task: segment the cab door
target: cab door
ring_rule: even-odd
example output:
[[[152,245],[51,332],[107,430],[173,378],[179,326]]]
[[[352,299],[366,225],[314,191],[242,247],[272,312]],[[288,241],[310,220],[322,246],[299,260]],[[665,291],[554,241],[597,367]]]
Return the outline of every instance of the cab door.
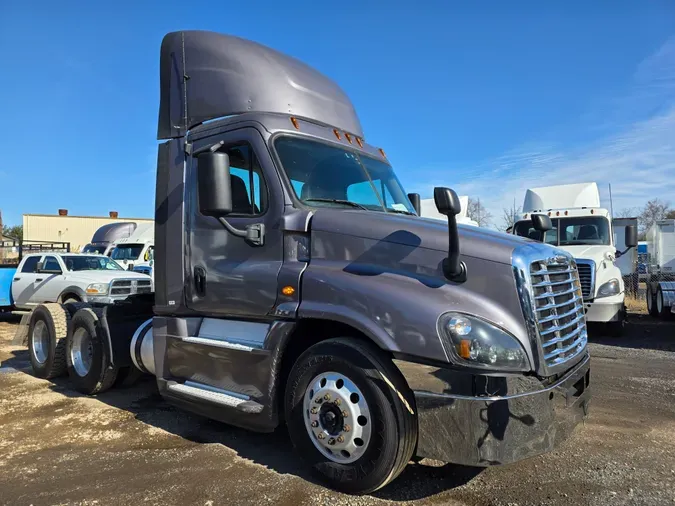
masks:
[[[19,307],[24,307],[30,304],[34,298],[36,285],[36,279],[39,277],[37,271],[37,266],[42,257],[39,255],[25,257],[16,272],[12,281],[12,286],[11,291],[14,304]]]
[[[64,269],[59,260],[56,256],[48,255],[42,258],[42,267],[38,272],[35,282],[35,289],[33,299],[30,301],[34,303],[51,302],[55,302],[65,287],[64,280]]]
[[[200,214],[198,207],[197,160],[193,159],[188,171],[189,187],[188,221],[189,279],[187,295],[188,307],[203,314],[249,319],[264,319],[273,309],[277,295],[277,277],[283,261],[282,235],[279,224],[283,209],[280,181],[260,132],[253,128],[242,128],[195,142],[194,149],[222,142],[221,150],[229,155],[232,190],[233,212],[224,218],[235,228],[244,229],[249,225],[261,223],[265,225],[264,245],[256,246],[228,232],[218,219]]]

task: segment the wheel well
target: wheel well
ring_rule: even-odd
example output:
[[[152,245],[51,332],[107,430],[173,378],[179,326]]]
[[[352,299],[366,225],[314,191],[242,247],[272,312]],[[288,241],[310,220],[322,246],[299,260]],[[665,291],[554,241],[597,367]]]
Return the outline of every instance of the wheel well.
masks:
[[[370,338],[350,325],[329,320],[313,319],[302,319],[298,323],[288,340],[281,356],[281,364],[276,384],[280,386],[277,390],[276,397],[278,416],[281,421],[284,416],[284,404],[285,386],[293,366],[301,354],[310,347],[322,341],[338,337],[349,337],[361,341],[367,342],[377,346]]]
[[[81,302],[82,301],[82,297],[76,293],[69,291],[62,293],[59,297],[59,302],[64,302],[70,298],[76,299],[76,300]]]

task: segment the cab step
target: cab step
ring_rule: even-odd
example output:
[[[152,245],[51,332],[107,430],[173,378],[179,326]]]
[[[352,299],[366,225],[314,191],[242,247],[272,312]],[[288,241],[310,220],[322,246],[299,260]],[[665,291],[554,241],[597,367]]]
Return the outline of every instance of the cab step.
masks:
[[[262,411],[263,405],[252,400],[247,396],[209,386],[194,382],[188,381],[181,383],[170,381],[167,385],[167,389],[172,393],[188,397],[199,399],[235,409],[242,412],[254,414]]]

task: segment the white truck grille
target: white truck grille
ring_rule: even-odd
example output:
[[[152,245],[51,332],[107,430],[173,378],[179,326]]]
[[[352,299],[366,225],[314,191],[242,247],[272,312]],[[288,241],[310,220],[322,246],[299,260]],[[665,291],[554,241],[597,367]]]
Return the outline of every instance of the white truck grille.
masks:
[[[141,279],[137,280],[116,280],[112,281],[110,291],[111,296],[129,295],[136,294],[152,293],[152,282],[150,279],[146,280]]]
[[[583,298],[585,300],[593,300],[595,263],[591,260],[579,260],[577,263],[577,267],[582,290]]]
[[[585,349],[587,342],[587,331],[584,313],[582,288],[576,263],[564,257],[555,257],[554,259],[531,262],[530,275],[534,302],[535,322],[546,365],[550,367],[558,365],[572,359]]]

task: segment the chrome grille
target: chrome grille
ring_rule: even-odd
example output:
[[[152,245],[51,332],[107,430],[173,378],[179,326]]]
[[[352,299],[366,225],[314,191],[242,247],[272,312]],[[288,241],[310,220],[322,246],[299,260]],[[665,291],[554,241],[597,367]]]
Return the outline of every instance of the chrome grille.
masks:
[[[584,301],[593,299],[594,291],[594,277],[595,263],[591,260],[577,260],[577,267]]]
[[[561,256],[552,259],[532,262],[530,266],[530,276],[535,314],[535,323],[540,339],[544,360],[547,366],[556,366],[571,359],[583,351],[587,343],[587,331],[584,313],[582,287],[579,278],[578,268],[574,261]]]
[[[146,280],[141,279],[137,280],[115,280],[111,283],[110,294],[112,296],[152,293],[152,282],[150,279]]]

